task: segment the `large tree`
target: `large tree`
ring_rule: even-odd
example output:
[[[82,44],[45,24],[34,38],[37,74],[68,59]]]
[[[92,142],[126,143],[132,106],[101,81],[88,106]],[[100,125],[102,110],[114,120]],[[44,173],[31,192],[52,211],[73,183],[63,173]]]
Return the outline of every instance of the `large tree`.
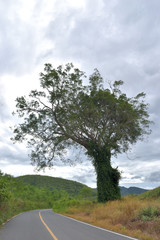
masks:
[[[98,201],[101,202],[120,198],[119,180],[120,176],[118,169],[111,166],[111,156],[127,151],[130,147],[130,145],[135,143],[139,140],[142,140],[144,135],[150,133],[149,127],[150,121],[148,120],[147,105],[144,101],[145,94],[141,93],[133,98],[128,98],[125,94],[120,91],[120,86],[124,83],[121,81],[116,81],[112,84],[109,84],[109,88],[104,87],[103,79],[98,70],[96,68],[93,73],[89,78],[88,85],[84,85],[85,73],[74,67],[73,64],[66,64],[64,67],[60,66],[55,69],[51,64],[45,64],[44,72],[40,74],[40,84],[42,91],[35,90],[31,91],[28,99],[25,97],[20,97],[16,99],[17,103],[17,115],[23,119],[21,123],[14,128],[14,141],[21,141],[27,140],[29,145],[32,149],[31,154],[31,159],[32,163],[36,164],[39,169],[47,166],[51,166],[56,158],[65,155],[65,150],[72,145],[80,146],[84,148],[87,154],[92,160],[97,176]]]

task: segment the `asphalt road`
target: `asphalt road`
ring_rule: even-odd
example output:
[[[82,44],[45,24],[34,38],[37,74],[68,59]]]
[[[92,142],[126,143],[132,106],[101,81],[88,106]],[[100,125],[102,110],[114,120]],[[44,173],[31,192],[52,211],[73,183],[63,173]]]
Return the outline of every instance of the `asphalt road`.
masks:
[[[18,215],[13,218],[0,229],[0,240],[58,240],[133,240],[134,238],[129,237],[103,229],[81,222],[72,219],[52,212],[49,208],[45,210],[36,210],[22,213]]]

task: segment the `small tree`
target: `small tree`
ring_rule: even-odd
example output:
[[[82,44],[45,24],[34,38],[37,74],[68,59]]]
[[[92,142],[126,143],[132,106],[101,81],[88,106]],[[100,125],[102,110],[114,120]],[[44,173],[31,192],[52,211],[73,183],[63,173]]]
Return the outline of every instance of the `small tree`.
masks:
[[[80,191],[80,196],[81,194],[82,198],[87,199],[87,198],[91,198],[92,194],[92,189],[88,187],[86,187],[84,186]]]
[[[9,181],[8,183],[7,178],[5,178],[3,173],[2,173],[0,169],[0,206],[1,204],[1,203],[7,201],[10,197],[11,195],[9,189]]]
[[[70,145],[81,146],[86,150],[86,154],[91,158],[97,174],[97,182],[98,200],[101,202],[120,198],[120,190],[118,186],[120,177],[119,169],[111,167],[111,156],[127,151],[131,144],[135,143],[139,140],[142,140],[144,135],[150,133],[147,106],[144,102],[145,93],[141,93],[133,98],[129,98],[123,93],[119,89],[123,82],[121,81],[116,81],[108,88],[104,88],[103,80],[97,68],[90,77],[88,86],[83,85],[83,81],[86,76],[83,72],[76,68],[71,64],[67,64],[64,68],[60,66],[56,69],[50,64],[45,64],[44,73],[40,73],[40,84],[42,91],[32,90],[28,99],[25,97],[20,97],[16,99],[17,103],[17,114],[24,119],[22,123],[15,127],[14,132],[15,135],[14,140],[19,141],[27,140],[29,145],[32,149],[31,156],[32,163],[37,165],[39,169],[44,168],[47,166],[52,166],[57,157],[65,156],[65,151]]]

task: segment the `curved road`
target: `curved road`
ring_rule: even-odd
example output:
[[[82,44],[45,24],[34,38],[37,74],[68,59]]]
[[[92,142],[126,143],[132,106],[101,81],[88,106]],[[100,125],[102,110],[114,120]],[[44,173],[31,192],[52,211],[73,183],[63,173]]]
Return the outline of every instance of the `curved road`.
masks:
[[[45,210],[36,210],[22,213],[16,216],[3,226],[0,230],[0,240],[136,240],[133,238],[129,237],[116,233],[87,224],[67,217],[54,213],[50,208]]]

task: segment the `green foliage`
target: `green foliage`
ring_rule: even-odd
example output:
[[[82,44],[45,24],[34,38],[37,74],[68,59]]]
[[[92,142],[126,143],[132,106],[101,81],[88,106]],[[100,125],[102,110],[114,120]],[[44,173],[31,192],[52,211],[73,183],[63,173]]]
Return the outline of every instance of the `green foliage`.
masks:
[[[159,199],[160,201],[160,187],[154,189],[141,194],[139,196],[140,199]]]
[[[97,175],[97,187],[98,201],[101,202],[105,202],[111,200],[120,199],[121,195],[120,193],[120,189],[118,185],[119,184],[120,174],[117,168],[113,169],[110,163],[110,157],[111,153],[107,150],[104,148],[99,148],[95,146],[89,152],[88,154],[92,156],[93,156],[93,164],[94,164]]]
[[[47,188],[51,190],[64,190],[70,195],[74,196],[79,194],[82,188],[86,187],[87,186],[78,182],[64,179],[60,178],[51,177],[47,176],[35,175],[24,175],[26,176],[22,176],[15,178],[18,180],[31,185],[35,186],[39,188]]]
[[[97,176],[97,185],[98,201],[100,202],[104,202],[112,200],[120,199],[121,198],[120,189],[118,185],[119,184],[120,174],[118,170],[113,168],[104,162],[103,162],[99,164],[98,163]]]
[[[15,215],[21,212],[30,210],[37,209],[51,208],[53,204],[54,201],[58,201],[63,195],[63,197],[67,196],[68,198],[68,193],[62,190],[61,191],[55,190],[50,190],[46,188],[39,188],[34,186],[28,185],[25,183],[18,181],[13,177],[9,175],[0,174],[0,225],[6,220],[14,215]]]
[[[10,197],[10,192],[9,191],[7,182],[4,178],[0,177],[0,206],[1,204],[1,203],[9,199]]]
[[[92,202],[92,201],[85,199],[87,200],[77,199],[79,198],[74,198],[68,197],[70,198],[61,198],[60,200],[53,203],[53,211],[59,213],[67,213],[70,208],[81,208],[79,207],[85,208],[93,203]]]
[[[146,221],[150,221],[152,219],[156,219],[159,215],[160,217],[160,211],[157,207],[153,206],[148,206],[147,208],[143,209],[140,210],[139,215],[138,215],[140,219]]]
[[[30,155],[32,163],[36,165],[38,169],[52,166],[56,160],[69,161],[65,158],[67,149],[71,146],[79,146],[85,149],[87,155],[92,159],[97,175],[97,182],[98,200],[102,202],[120,197],[120,192],[118,186],[120,175],[118,169],[112,168],[110,162],[111,156],[127,151],[131,144],[135,143],[139,140],[142,140],[144,135],[150,133],[149,127],[150,121],[148,120],[149,116],[147,112],[147,105],[144,101],[145,94],[141,93],[133,98],[129,98],[119,90],[124,81],[116,81],[105,90],[102,77],[96,68],[93,73],[89,78],[89,86],[83,85],[83,80],[86,76],[83,72],[73,66],[73,64],[66,64],[65,67],[60,66],[56,69],[50,64],[45,64],[44,73],[40,73],[40,84],[42,91],[32,90],[28,99],[24,96],[17,98],[17,114],[25,120],[22,123],[15,127],[14,132],[15,136],[13,141],[22,141],[27,140],[32,150]],[[102,164],[105,170],[102,170]]]
[[[91,188],[87,187],[83,187],[80,192],[80,194],[82,197],[82,198],[86,199],[91,198],[93,194],[93,190]]]

